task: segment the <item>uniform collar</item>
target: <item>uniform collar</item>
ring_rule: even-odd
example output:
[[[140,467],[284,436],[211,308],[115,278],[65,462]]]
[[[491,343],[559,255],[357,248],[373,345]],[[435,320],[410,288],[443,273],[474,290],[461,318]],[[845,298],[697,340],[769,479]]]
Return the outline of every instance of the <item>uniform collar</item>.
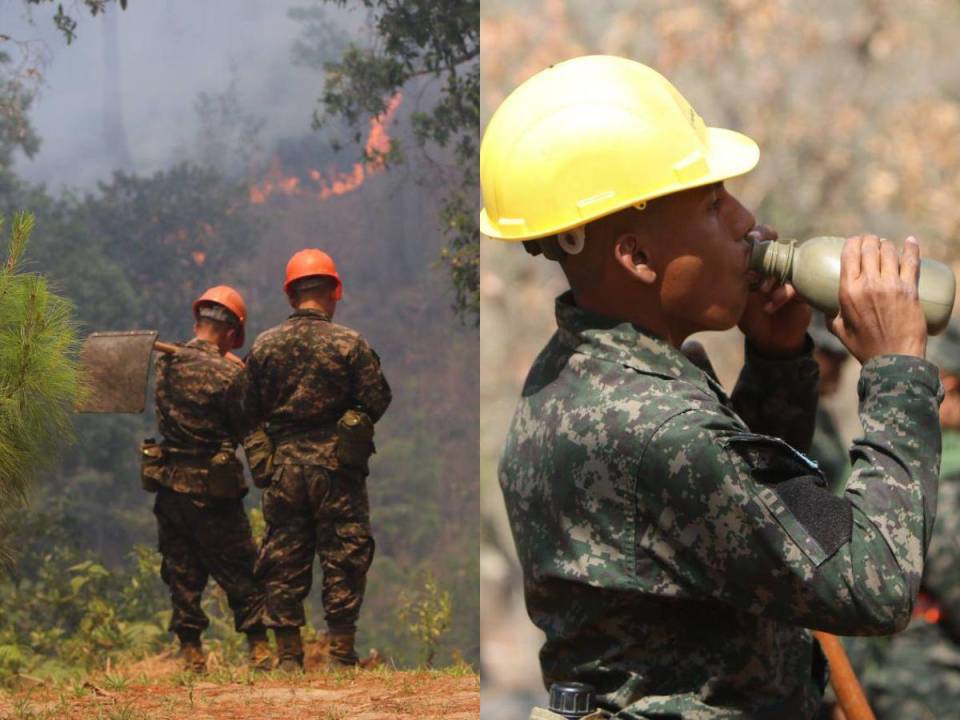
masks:
[[[560,341],[577,352],[599,360],[624,365],[640,373],[681,380],[691,383],[703,391],[726,399],[726,393],[717,381],[705,373],[668,342],[629,322],[591,312],[575,305],[572,292],[568,291],[556,298],[556,316]]]
[[[220,355],[219,349],[217,345],[207,340],[196,337],[187,342],[185,346],[203,351],[211,354]]]
[[[302,308],[294,311],[290,316],[290,318],[303,317],[330,322],[330,315],[320,309],[306,308]]]

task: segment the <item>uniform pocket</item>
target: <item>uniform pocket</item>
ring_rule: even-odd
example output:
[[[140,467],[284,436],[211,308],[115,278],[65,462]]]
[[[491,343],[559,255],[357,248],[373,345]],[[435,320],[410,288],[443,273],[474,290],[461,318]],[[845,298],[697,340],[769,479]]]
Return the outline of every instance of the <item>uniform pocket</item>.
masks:
[[[166,460],[164,456],[163,448],[151,438],[143,440],[141,447],[141,484],[144,490],[153,493],[157,492],[165,483]]]
[[[819,566],[850,539],[852,531],[852,510],[846,501],[831,494],[824,477],[816,463],[778,438],[761,435],[744,433],[721,439],[721,444],[727,452],[740,460],[735,464],[744,482],[755,486],[755,494],[789,537],[814,565]]]
[[[347,410],[337,423],[337,443],[336,450],[338,459],[342,465],[351,468],[367,468],[368,459],[376,451],[373,440],[374,434],[374,427],[373,423],[367,414],[356,410]]]

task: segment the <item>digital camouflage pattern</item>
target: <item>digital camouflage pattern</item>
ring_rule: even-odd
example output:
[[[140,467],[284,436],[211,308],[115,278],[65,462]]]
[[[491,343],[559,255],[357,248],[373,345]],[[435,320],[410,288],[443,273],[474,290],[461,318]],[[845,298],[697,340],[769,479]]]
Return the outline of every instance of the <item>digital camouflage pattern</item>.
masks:
[[[937,515],[923,576],[922,591],[933,600],[924,613],[922,603],[906,631],[891,638],[879,670],[870,675],[868,690],[878,720],[947,720],[960,717],[960,431],[946,430],[943,436],[943,456]]]
[[[804,626],[842,634],[891,633],[907,624],[919,584],[934,514],[940,446],[937,369],[924,360],[897,356],[876,358],[864,367],[859,386],[865,437],[853,444],[854,470],[843,499],[831,495],[815,465],[797,450],[809,447],[816,405],[817,365],[809,353],[793,361],[768,362],[747,348],[747,361],[732,397],[670,345],[628,324],[578,309],[567,292],[557,303],[558,330],[531,368],[509,432],[500,468],[500,479],[524,576],[528,612],[547,637],[540,656],[545,683],[580,680],[597,686],[599,704],[619,718],[810,718],[816,712],[826,679],[824,658]]]
[[[266,627],[300,627],[305,621],[302,603],[311,588],[313,554],[318,554],[323,572],[322,602],[330,631],[347,632],[354,630],[365,590],[366,575],[374,554],[364,470],[342,467],[337,458],[336,422],[348,408],[362,410],[376,423],[391,402],[391,390],[381,370],[378,356],[357,332],[333,322],[320,310],[304,309],[295,311],[286,322],[262,333],[255,341],[246,362],[243,384],[243,406],[251,423],[263,423],[275,444],[273,479],[262,495],[267,533],[257,561],[256,574],[266,587],[267,598],[264,616]]]
[[[391,400],[391,390],[381,370],[378,356],[357,331],[333,323],[321,310],[303,309],[294,312],[287,321],[257,336],[246,361],[243,386],[243,408],[249,422],[255,425],[263,423],[276,444],[275,463],[311,464],[337,469],[335,424],[346,410],[353,408],[364,411],[374,423],[383,415]]]
[[[162,555],[161,576],[170,589],[173,611],[169,629],[182,637],[198,636],[210,623],[201,606],[201,597],[210,576],[223,588],[234,616],[236,630],[245,632],[259,628],[265,593],[253,576],[256,550],[247,516],[240,499],[223,499],[180,493],[162,487],[157,494],[154,511],[158,521],[159,549]]]
[[[242,367],[220,355],[216,345],[206,340],[195,338],[180,347],[176,354],[159,353],[156,362],[156,386],[155,397],[157,422],[165,446],[193,451],[200,454],[199,458],[169,453],[165,484],[179,493],[207,494],[208,464],[203,456],[207,452],[211,458],[223,441],[239,442],[244,423],[241,412],[238,382]],[[237,479],[239,493],[243,490],[242,470]]]
[[[280,467],[263,496],[263,509],[267,530],[257,564],[256,573],[266,583],[267,601],[263,617],[266,627],[302,626],[305,622],[303,603],[311,588],[313,573],[313,555],[317,553],[323,574],[322,600],[327,628],[335,632],[351,632],[355,630],[366,586],[366,575],[374,556],[374,544],[369,521],[369,506],[365,482],[360,472],[344,470],[333,472],[319,466],[289,464]]]
[[[839,495],[843,493],[847,478],[850,473],[850,467],[848,449],[843,442],[833,414],[825,407],[819,406],[817,410],[814,435],[808,455],[816,462],[826,478],[829,488],[834,494]]]
[[[163,485],[157,495],[154,510],[158,525],[159,549],[162,555],[161,577],[170,589],[173,612],[169,628],[183,638],[197,635],[210,624],[201,607],[201,595],[211,576],[226,592],[238,632],[258,628],[265,592],[254,579],[253,572],[256,551],[249,523],[241,499],[246,490],[240,464],[235,462],[237,497],[228,499],[210,497],[208,483],[211,458],[225,439],[237,443],[242,427],[237,383],[241,367],[221,356],[215,344],[194,337],[175,354],[161,354],[157,360],[156,402],[158,423],[166,447]],[[191,452],[173,454],[174,449]]]

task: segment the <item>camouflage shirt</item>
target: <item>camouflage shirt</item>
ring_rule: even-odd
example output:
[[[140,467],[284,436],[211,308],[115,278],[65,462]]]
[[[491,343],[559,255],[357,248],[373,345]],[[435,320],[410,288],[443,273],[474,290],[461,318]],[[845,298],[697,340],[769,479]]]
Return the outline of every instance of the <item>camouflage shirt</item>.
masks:
[[[881,666],[868,675],[867,683],[871,701],[880,720],[921,719],[941,720],[960,717],[960,431],[946,430],[943,436],[943,456],[936,520],[923,574],[922,590],[931,600],[930,604],[920,603],[908,629],[892,638],[881,661]]]
[[[791,361],[769,362],[747,348],[746,364],[732,397],[673,347],[634,326],[577,309],[569,293],[557,299],[558,331],[533,364],[510,428],[500,468],[500,479],[523,572],[528,613],[547,636],[540,657],[545,683],[569,679],[596,685],[600,704],[620,718],[810,718],[817,709],[825,680],[823,658],[804,626],[847,635],[891,632],[907,624],[919,584],[934,513],[940,446],[937,369],[926,361],[902,356],[885,356],[866,363],[859,386],[865,437],[853,445],[854,471],[843,498],[832,496],[815,464],[794,448],[807,448],[813,431],[818,368],[810,353]]]
[[[843,492],[847,477],[850,473],[850,468],[847,449],[843,442],[835,419],[831,412],[820,405],[817,410],[815,430],[809,454],[811,458],[817,462],[827,481],[832,492],[840,496]]]
[[[302,309],[296,311],[283,323],[260,334],[255,341],[247,358],[243,384],[243,405],[249,421],[255,425],[263,422],[277,446],[275,462],[320,465],[333,469],[337,468],[335,424],[347,409],[355,408],[364,411],[376,423],[391,402],[391,390],[381,370],[378,356],[358,332],[332,322],[320,310]]]
[[[237,442],[243,426],[237,383],[241,370],[240,366],[221,356],[215,344],[205,340],[196,338],[181,346],[177,354],[159,353],[156,361],[156,410],[158,425],[165,444],[169,446],[214,454],[224,440]],[[205,474],[201,468],[194,469],[183,467],[172,473],[170,488],[180,492],[201,493],[206,491]]]

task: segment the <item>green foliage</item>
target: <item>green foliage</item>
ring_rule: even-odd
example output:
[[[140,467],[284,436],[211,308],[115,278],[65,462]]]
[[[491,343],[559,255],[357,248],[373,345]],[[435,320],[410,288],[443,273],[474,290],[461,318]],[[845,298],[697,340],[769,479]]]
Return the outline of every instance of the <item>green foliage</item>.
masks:
[[[0,582],[0,602],[6,610],[0,617],[0,681],[18,672],[44,677],[62,677],[103,666],[107,658],[117,659],[160,651],[169,645],[172,636],[166,630],[170,617],[168,593],[160,578],[160,554],[144,545],[135,545],[123,566],[112,570],[101,564],[93,553],[72,548],[69,543],[76,524],[63,516],[61,508],[50,515],[39,513],[22,515],[13,534],[24,547],[13,576]],[[205,592],[203,606],[212,623],[204,636],[209,650],[228,663],[241,663],[244,658],[244,637],[233,630],[233,618],[224,593],[212,582]]]
[[[216,170],[184,163],[146,178],[117,172],[110,183],[101,184],[98,193],[87,195],[77,208],[79,218],[89,233],[101,239],[104,255],[122,268],[127,279],[136,290],[140,304],[138,322],[160,330],[162,336],[186,335],[192,323],[188,304],[207,287],[227,281],[228,269],[236,265],[252,247],[264,230],[250,209],[245,185],[229,182]]]
[[[53,20],[55,26],[63,35],[69,45],[76,37],[77,22],[73,16],[65,12],[63,3],[56,0],[25,0],[27,5],[44,5],[56,2],[57,10]],[[112,0],[83,0],[83,4],[91,15],[95,16],[104,12]],[[125,10],[129,0],[115,0],[120,7]]]
[[[415,594],[405,593],[401,595],[398,606],[397,614],[402,622],[408,623],[408,629],[422,645],[424,667],[432,668],[440,640],[449,627],[452,610],[450,593],[440,588],[432,573],[427,571],[424,578],[422,589]]]
[[[0,172],[8,172],[12,166],[14,152],[20,150],[31,159],[39,149],[40,141],[29,120],[28,114],[33,98],[33,93],[29,88],[25,79],[8,73],[5,68],[12,60],[6,52],[0,52]]]
[[[22,259],[35,222],[32,215],[21,213],[14,216],[7,259],[0,270],[0,504],[8,514],[23,505],[28,486],[40,469],[50,465],[64,439],[70,436],[69,414],[80,393],[80,388],[75,356],[77,342],[70,303],[50,291],[44,277],[22,271]],[[9,554],[9,546],[0,544],[0,553]]]
[[[419,107],[411,116],[414,135],[421,150],[433,145],[451,151],[459,171],[446,197],[441,219],[449,245],[441,260],[449,267],[455,292],[454,308],[461,318],[479,324],[479,277],[477,175],[480,73],[479,0],[361,0],[360,4],[372,14],[376,38],[369,48],[350,43],[337,61],[323,62],[328,52],[316,39],[324,34],[323,17],[316,9],[301,9],[292,16],[306,23],[306,39],[299,44],[298,57],[307,64],[322,65],[326,73],[320,111],[315,114],[314,126],[324,128],[334,119],[342,119],[356,129],[353,140],[362,143],[361,127],[367,118],[382,115],[394,93],[419,81],[439,81],[440,87],[430,93],[420,93]],[[387,157],[365,159],[395,162],[403,159],[396,139]],[[343,7],[348,0],[319,0]]]

